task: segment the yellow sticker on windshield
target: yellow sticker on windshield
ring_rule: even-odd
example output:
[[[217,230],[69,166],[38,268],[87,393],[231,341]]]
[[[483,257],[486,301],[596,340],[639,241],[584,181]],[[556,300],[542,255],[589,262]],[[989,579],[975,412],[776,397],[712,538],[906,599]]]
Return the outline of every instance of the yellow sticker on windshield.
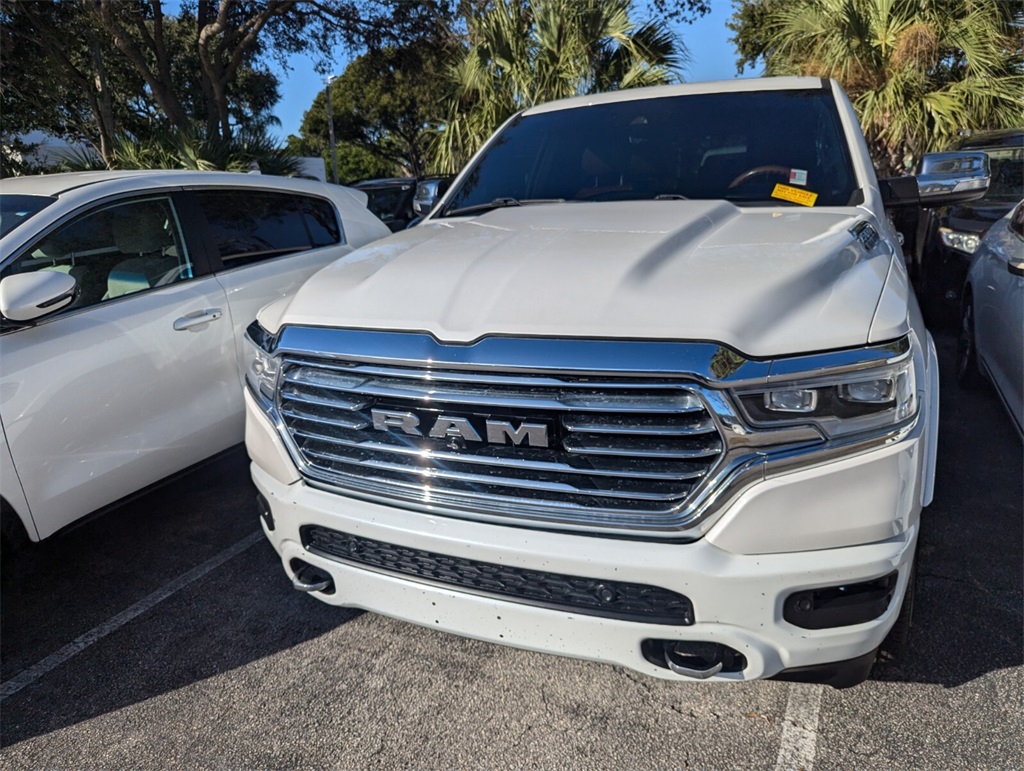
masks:
[[[807,190],[797,188],[779,183],[777,183],[774,188],[771,194],[772,197],[798,204],[805,206],[813,206],[817,200],[818,194]]]

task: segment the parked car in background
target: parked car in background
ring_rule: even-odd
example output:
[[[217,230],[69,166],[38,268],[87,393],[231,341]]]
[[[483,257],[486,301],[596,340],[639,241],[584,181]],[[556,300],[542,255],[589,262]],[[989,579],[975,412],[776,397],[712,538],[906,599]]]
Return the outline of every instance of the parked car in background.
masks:
[[[1024,438],[1024,317],[1024,201],[1020,201],[1012,211],[991,227],[980,241],[971,264],[963,291],[957,373],[960,384],[966,388],[976,387],[986,379],[992,383],[1007,409],[1018,433]]]
[[[413,199],[417,189],[417,180],[413,177],[397,177],[365,180],[353,183],[351,187],[363,191],[368,197],[367,207],[393,232],[404,230],[416,216],[413,206]]]
[[[920,219],[914,247],[912,270],[921,303],[927,322],[939,325],[950,324],[957,318],[961,302],[960,295],[971,259],[986,231],[1012,209],[1024,196],[1024,129],[1006,130],[976,133],[958,143],[956,150],[981,150],[989,156],[991,171],[991,185],[983,198],[925,211]]]
[[[144,171],[64,174],[3,180],[0,198],[0,342],[4,362],[0,375],[0,415],[5,439],[0,446],[4,527],[17,533],[19,525],[31,540],[46,538],[71,523],[236,444],[244,438],[242,331],[260,307],[297,289],[314,271],[389,232],[365,206],[364,194],[313,181],[254,175],[205,172]]]

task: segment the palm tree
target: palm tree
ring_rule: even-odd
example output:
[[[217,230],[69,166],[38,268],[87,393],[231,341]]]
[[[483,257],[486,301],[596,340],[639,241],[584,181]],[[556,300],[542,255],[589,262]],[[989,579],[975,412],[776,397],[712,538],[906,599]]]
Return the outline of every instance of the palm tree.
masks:
[[[856,109],[880,174],[891,175],[915,166],[923,153],[948,147],[961,131],[1024,125],[1024,80],[1021,49],[1021,6],[999,0],[753,0],[759,30],[742,30],[742,23],[732,25],[740,42],[750,34],[758,38],[768,75],[800,74],[835,78],[845,87]]]
[[[556,99],[623,88],[666,84],[677,79],[676,72],[685,59],[685,50],[668,28],[661,22],[638,24],[631,20],[632,0],[498,0],[492,9],[469,22],[470,45],[450,69],[452,91],[447,120],[437,138],[434,156],[440,171],[453,171],[462,166],[504,120],[523,108]]]

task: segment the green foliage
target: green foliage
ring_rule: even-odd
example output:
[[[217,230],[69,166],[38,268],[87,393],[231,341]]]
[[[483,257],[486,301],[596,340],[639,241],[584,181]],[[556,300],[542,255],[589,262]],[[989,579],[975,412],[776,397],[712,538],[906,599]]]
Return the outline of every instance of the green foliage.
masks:
[[[167,3],[162,0],[12,0],[0,3],[0,127],[4,139],[36,129],[64,138],[89,141],[104,159],[113,164],[115,148],[122,160],[130,156],[119,137],[137,137],[142,144],[168,130],[229,139],[243,129],[260,131],[278,122],[270,111],[278,99],[279,82],[271,65],[282,66],[290,53],[330,51],[337,42],[374,49],[434,33],[439,23],[450,17],[449,0],[188,0]]]
[[[891,175],[915,166],[923,153],[948,148],[961,131],[1024,125],[1024,56],[1022,48],[1023,7],[994,0],[931,0],[923,3],[904,0],[741,0],[731,23],[740,57],[739,67],[764,60],[767,75],[797,74],[836,78],[850,94],[880,174]]]
[[[440,124],[442,100],[445,94],[444,68],[450,45],[437,41],[424,40],[402,48],[392,47],[371,51],[353,60],[331,84],[331,102],[336,142],[362,150],[360,164],[390,169],[388,174],[401,173],[417,176],[425,174],[430,130]],[[322,90],[304,115],[301,131],[306,140],[326,147],[328,143],[326,96]],[[377,160],[367,164],[366,153]]]
[[[665,84],[677,79],[676,73],[685,56],[683,48],[663,22],[639,24],[632,19],[633,0],[498,0],[488,12],[469,20],[470,45],[448,71],[451,88],[445,125],[438,135],[435,151],[436,171],[457,171],[505,119],[523,108],[556,99],[617,89]]]
[[[257,168],[264,174],[283,176],[295,176],[301,172],[297,156],[286,147],[282,147],[260,130],[245,130],[227,139],[218,135],[204,136],[199,132],[181,132],[174,129],[166,129],[141,138],[124,133],[115,135],[107,160],[103,161],[96,154],[81,150],[68,151],[61,165],[61,171],[80,171],[98,169],[182,169],[199,171],[218,170],[240,172],[248,172]]]

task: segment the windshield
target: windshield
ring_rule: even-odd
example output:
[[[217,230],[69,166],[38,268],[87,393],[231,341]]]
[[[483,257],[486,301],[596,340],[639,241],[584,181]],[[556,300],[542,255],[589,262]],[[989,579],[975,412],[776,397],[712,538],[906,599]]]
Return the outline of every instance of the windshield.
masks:
[[[621,201],[663,198],[726,199],[741,203],[779,205],[797,198],[815,205],[848,205],[858,187],[831,92],[826,90],[722,93],[653,98],[586,106],[520,116],[508,125],[469,171],[441,214],[451,216],[477,209],[542,201]]]
[[[0,237],[4,236],[20,224],[56,200],[50,197],[29,195],[5,195],[0,195]]]

